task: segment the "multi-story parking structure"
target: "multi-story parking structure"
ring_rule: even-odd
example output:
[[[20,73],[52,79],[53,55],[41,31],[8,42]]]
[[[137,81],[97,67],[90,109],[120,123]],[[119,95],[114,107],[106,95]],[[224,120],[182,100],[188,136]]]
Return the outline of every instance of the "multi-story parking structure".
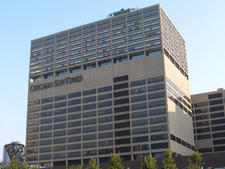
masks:
[[[120,152],[122,160],[133,160],[151,154],[156,157],[160,157],[165,150],[169,149],[180,155],[191,155],[194,145],[194,139],[187,67],[185,47],[185,43],[183,39],[159,5],[155,5],[114,16],[92,23],[40,38],[31,41],[31,47],[27,123],[27,136],[26,141],[27,145],[27,161],[31,164],[38,164],[44,167],[87,163],[90,158],[97,158],[98,163],[107,161],[113,152]]]

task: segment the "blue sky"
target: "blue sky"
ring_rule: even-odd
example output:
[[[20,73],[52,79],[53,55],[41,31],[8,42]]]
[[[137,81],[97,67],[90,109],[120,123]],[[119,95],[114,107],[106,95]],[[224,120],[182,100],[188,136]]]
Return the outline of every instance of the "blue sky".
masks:
[[[0,162],[2,158],[2,149],[3,145],[17,140],[25,142],[26,120],[28,73],[29,66],[30,40],[60,31],[105,18],[110,13],[118,10],[122,8],[140,8],[159,3],[164,9],[186,41],[186,47],[189,71],[191,92],[192,94],[216,90],[219,88],[225,88],[225,18],[225,0],[189,0],[187,1],[175,0],[115,0],[111,1],[107,0],[84,0],[80,1],[70,0],[22,0],[18,1],[8,0],[0,3],[0,74],[1,78],[0,87],[0,115],[1,119],[0,124]]]

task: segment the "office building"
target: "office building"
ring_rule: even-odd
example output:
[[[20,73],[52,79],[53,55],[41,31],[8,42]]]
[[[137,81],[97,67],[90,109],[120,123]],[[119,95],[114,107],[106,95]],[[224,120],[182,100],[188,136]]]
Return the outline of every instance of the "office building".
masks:
[[[195,148],[199,151],[203,153],[212,153],[217,154],[221,152],[224,152],[221,154],[225,157],[224,153],[225,151],[225,114],[224,110],[225,102],[225,90],[221,88],[216,91],[192,95],[191,97],[193,109],[193,120],[194,124],[195,142]]]
[[[74,164],[86,164],[90,158],[97,158],[97,162],[106,162],[113,152],[119,152],[123,160],[135,160],[141,157],[152,155],[159,158],[167,148],[180,155],[190,155],[194,147],[194,136],[193,132],[187,63],[186,59],[185,42],[159,4],[145,8],[136,10],[123,9],[110,15],[111,17],[40,38],[31,41],[27,123],[27,136],[26,140],[27,152],[26,161],[31,164],[37,164],[43,167],[62,166]]]

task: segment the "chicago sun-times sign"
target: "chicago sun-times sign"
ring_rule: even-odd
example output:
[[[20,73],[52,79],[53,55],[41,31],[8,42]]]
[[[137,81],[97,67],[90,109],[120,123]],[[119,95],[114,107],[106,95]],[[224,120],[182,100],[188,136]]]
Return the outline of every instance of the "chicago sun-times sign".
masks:
[[[30,87],[30,91],[33,92],[41,90],[48,89],[54,87],[59,87],[70,84],[75,83],[81,82],[83,80],[83,76],[81,74],[80,76],[70,77],[69,77],[62,79],[58,80],[54,80],[54,81],[41,84],[35,85],[31,85]]]

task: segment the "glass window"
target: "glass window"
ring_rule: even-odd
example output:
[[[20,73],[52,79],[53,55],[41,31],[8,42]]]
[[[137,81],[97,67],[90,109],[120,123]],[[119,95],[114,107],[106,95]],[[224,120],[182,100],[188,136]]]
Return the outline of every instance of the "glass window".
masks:
[[[54,110],[54,115],[59,115],[66,114],[66,109],[57,109],[59,110]]]
[[[154,124],[167,122],[165,121],[167,120],[166,117],[155,117],[157,118],[152,118],[149,120],[150,124]]]
[[[68,94],[68,98],[80,97],[81,96],[81,92],[74,92],[76,93],[72,93]]]
[[[165,140],[168,139],[168,134],[159,134],[155,135],[151,135],[151,141]]]
[[[122,122],[120,123],[116,123],[115,126],[116,129],[121,128],[130,127],[130,122]]]
[[[111,101],[99,102],[98,104],[98,108],[100,108],[112,106],[112,101],[110,100]]]
[[[54,122],[66,121],[66,116],[60,116],[58,117],[54,117]]]
[[[96,138],[96,134],[93,134],[89,135],[83,135],[83,140],[95,140]]]
[[[220,113],[216,113],[210,114],[211,118],[223,117],[224,116],[224,112],[218,112]]]
[[[54,101],[57,101],[66,99],[68,97],[66,95],[62,95],[60,96],[56,96],[54,97]]]
[[[112,130],[113,127],[112,124],[108,124],[104,125],[99,125],[98,127],[98,131],[111,130]]]
[[[98,123],[112,122],[112,116],[106,116],[108,117],[103,117],[98,119]]]
[[[111,91],[112,91],[112,86],[105,86],[107,87],[98,88],[98,93],[106,92]]]
[[[92,111],[90,112],[83,112],[83,118],[88,117],[92,117],[96,116],[96,111]]]
[[[81,148],[81,144],[69,144],[71,145],[67,145],[67,150],[69,150],[80,149]]]
[[[111,138],[113,137],[113,132],[108,132],[106,133],[99,133],[98,135],[98,139]]]
[[[215,111],[224,110],[224,106],[218,106],[216,107],[212,107],[211,106],[210,111]]]
[[[148,133],[148,128],[146,127],[142,128],[136,128],[132,129],[132,134],[134,135],[141,134]]]
[[[143,109],[147,108],[147,103],[138,103],[140,104],[135,104],[131,105],[131,110],[136,110]]]
[[[153,93],[148,95],[148,99],[151,100],[152,99],[156,99],[160,98],[165,97],[165,92],[156,92],[158,93]]]
[[[88,105],[83,105],[83,110],[96,109],[96,104],[90,104]]]
[[[127,81],[128,79],[128,75],[124,75],[124,76],[115,77],[113,80],[114,84],[116,82],[124,81]]]
[[[90,119],[86,120],[83,120],[83,125],[87,125],[96,124],[96,119]]]
[[[146,87],[140,87],[142,88],[131,89],[131,95],[135,94],[144,93],[146,92]]]
[[[62,131],[55,131],[54,133],[54,137],[58,136],[62,136],[66,135],[66,131],[64,130]]]
[[[89,89],[91,90],[87,90],[83,91],[83,96],[94,94],[96,93],[96,89]]]
[[[209,105],[211,105],[222,104],[223,102],[223,100],[221,99],[219,100],[217,100],[209,101]]]
[[[79,113],[75,114],[72,114],[68,115],[68,120],[80,119],[81,118],[81,114]]]
[[[117,113],[122,112],[129,111],[129,105],[127,106],[125,106],[114,108],[114,113]]]
[[[103,100],[112,98],[112,93],[108,93],[106,94],[100,95],[98,96],[98,100]]]
[[[41,110],[43,110],[52,109],[53,107],[53,105],[51,104],[47,104],[49,105],[43,105],[41,106]]]
[[[99,110],[98,113],[99,116],[108,114],[112,114],[112,109],[110,108],[111,109],[107,109]]]
[[[96,126],[93,126],[89,127],[83,128],[83,133],[94,132],[96,132]]]
[[[81,111],[81,107],[79,106],[77,107],[72,107],[68,108],[68,113]]]
[[[165,105],[165,100],[158,100],[160,101],[155,101],[149,102],[149,108],[161,106]]]
[[[151,144],[151,149],[164,149],[168,148],[168,143],[158,143],[154,144]]]
[[[40,120],[40,124],[52,123],[50,122],[52,122],[52,118],[48,118],[46,119],[42,119]]]
[[[116,131],[115,134],[116,137],[123,136],[130,136],[130,130],[123,130],[121,131]]]
[[[147,111],[139,111],[137,112],[132,112],[132,116],[131,114],[132,118],[146,117],[147,115]]]
[[[156,84],[158,85],[153,85],[148,87],[148,91],[150,92],[153,91],[160,90],[164,89],[164,84]]]
[[[132,125],[133,127],[136,126],[148,125],[148,119],[143,119],[139,120],[136,120],[132,121]]]
[[[139,53],[141,54],[134,54],[130,55],[130,60],[135,60],[141,58],[145,57],[144,56],[144,53]]]
[[[146,80],[144,79],[142,80],[132,81],[130,84],[131,87],[140,86],[141,85],[145,85],[146,84]]]
[[[56,103],[54,104],[54,108],[65,107],[67,104],[67,102],[58,102],[60,103]]]
[[[159,76],[157,77],[153,77],[148,79],[148,83],[154,83],[164,81],[164,80],[163,76]]]
[[[76,100],[72,100],[68,101],[68,105],[72,105],[81,104],[81,99],[74,99]]]
[[[122,99],[114,100],[114,105],[117,105],[129,103],[129,98],[124,98]]]
[[[142,136],[140,137],[136,137],[132,138],[134,144],[135,143],[145,142],[149,141],[149,137],[147,136]]]
[[[81,121],[78,121],[74,122],[69,122],[68,125],[69,129],[71,127],[76,127],[81,126]]]
[[[118,84],[113,86],[114,88],[114,90],[125,89],[123,88],[128,88],[128,83],[121,83],[123,84]]]
[[[114,97],[120,97],[129,95],[129,91],[128,90],[124,90],[126,91],[114,92]]]
[[[75,136],[71,137],[68,137],[68,142],[77,142],[81,141],[81,136]]]
[[[93,96],[89,97],[83,98],[83,103],[92,102],[92,101],[96,101],[96,96]]]
[[[47,111],[49,112],[41,112],[41,117],[47,117],[52,115],[52,111]]]
[[[62,123],[60,124],[56,124],[54,125],[54,129],[59,129],[66,128],[66,123]]]
[[[81,133],[81,128],[76,128],[78,129],[72,129],[68,130],[68,135],[79,134]]]
[[[208,99],[212,99],[220,97],[222,97],[222,93],[218,93],[214,94],[210,94],[208,95]]]
[[[140,96],[135,96],[131,98],[131,102],[145,101],[146,99],[146,95],[142,95]]]
[[[166,125],[162,125],[160,126],[156,126],[150,127],[150,132],[153,132],[151,133],[155,132],[166,131],[167,130],[167,126]]]
[[[130,142],[130,138],[125,138],[123,139],[116,139],[115,142],[116,145],[126,144],[130,144],[131,140]]]
[[[45,98],[41,99],[41,103],[44,104],[45,103],[52,102],[53,101],[53,97],[48,97],[50,98]]]
[[[130,118],[129,114],[124,114],[120,115],[114,116],[115,121],[123,120],[128,119]]]

